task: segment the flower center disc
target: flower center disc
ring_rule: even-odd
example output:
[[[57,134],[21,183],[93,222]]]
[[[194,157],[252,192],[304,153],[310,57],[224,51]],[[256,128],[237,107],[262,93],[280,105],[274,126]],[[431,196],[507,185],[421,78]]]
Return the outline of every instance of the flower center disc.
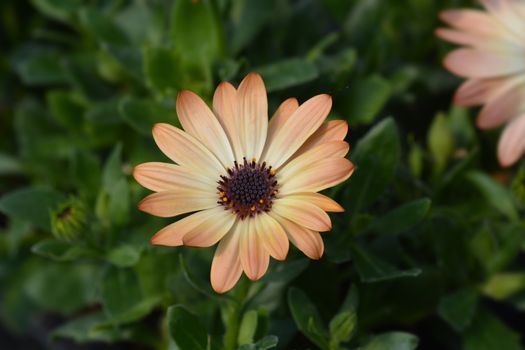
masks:
[[[253,160],[248,162],[245,157],[242,165],[235,161],[235,167],[228,169],[227,176],[222,176],[218,183],[219,199],[218,203],[222,204],[226,209],[230,209],[242,219],[249,216],[254,217],[257,213],[270,211],[273,200],[277,192],[277,182],[275,178],[275,172],[264,162],[260,165]]]

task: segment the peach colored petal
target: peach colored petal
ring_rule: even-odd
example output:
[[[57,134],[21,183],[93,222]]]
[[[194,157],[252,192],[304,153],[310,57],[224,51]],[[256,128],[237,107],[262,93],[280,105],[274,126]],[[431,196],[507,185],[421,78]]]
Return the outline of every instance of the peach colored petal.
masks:
[[[184,167],[173,164],[157,162],[148,162],[136,166],[133,170],[133,175],[136,181],[146,188],[156,192],[170,190],[189,189],[199,190],[215,192],[216,183],[212,180],[203,176],[196,172]]]
[[[525,115],[521,115],[510,122],[505,128],[500,138],[498,149],[498,158],[502,166],[508,167],[512,165],[519,160],[519,159],[525,152]]]
[[[517,44],[504,39],[506,37],[500,37],[492,38],[484,36],[478,33],[474,33],[466,31],[462,31],[445,28],[438,28],[435,32],[436,35],[442,39],[450,42],[456,44],[470,46],[477,49],[481,49],[499,51],[507,51],[515,54],[521,50],[521,47]]]
[[[218,207],[207,210],[208,215],[204,217],[202,221],[199,225],[188,232],[182,238],[184,245],[196,247],[208,247],[217,243],[230,229],[236,220],[237,216],[230,211],[222,207]]]
[[[279,183],[281,183],[279,190],[280,195],[285,195],[298,192],[317,192],[336,185],[344,181],[350,177],[354,170],[354,165],[348,160],[344,158],[328,158],[311,164],[308,168],[304,168],[299,172],[290,177],[290,173],[284,173],[288,167],[283,168],[281,175],[278,173],[280,177]]]
[[[470,78],[490,78],[519,73],[525,71],[525,62],[520,55],[510,54],[502,52],[492,52],[466,48],[461,48],[453,51],[446,56],[444,62],[445,67],[453,73],[460,76]]]
[[[155,245],[172,246],[180,246],[184,244],[182,239],[184,235],[192,230],[200,224],[209,216],[209,210],[215,210],[216,208],[211,208],[211,209],[199,211],[173,223],[165,227],[159,231],[151,238],[150,242]],[[218,206],[217,208],[222,208]]]
[[[139,204],[139,209],[149,214],[161,217],[171,217],[190,212],[211,208],[217,206],[217,197],[213,195],[213,193],[191,190],[185,189],[187,190],[169,191],[154,193],[144,198]]]
[[[464,82],[457,90],[454,97],[454,103],[457,105],[466,107],[480,105],[486,102],[489,98],[496,91],[509,79],[507,78],[501,78],[497,79],[470,79]]]
[[[176,108],[179,119],[185,131],[200,141],[221,161],[224,166],[232,166],[234,159],[233,152],[228,139],[224,130],[214,114],[206,104],[199,96],[189,90],[184,90],[179,93],[176,103]]]
[[[195,138],[181,130],[168,124],[160,123],[153,126],[153,136],[161,151],[178,164],[187,167],[216,181],[216,180],[226,170],[215,156]]]
[[[491,37],[500,36],[504,31],[503,27],[491,16],[485,12],[480,10],[464,9],[450,9],[441,12],[439,15],[440,19],[454,28]]]
[[[289,98],[280,104],[273,116],[270,120],[268,127],[267,144],[271,143],[280,129],[293,113],[299,106],[297,99],[293,98]]]
[[[296,193],[284,196],[282,198],[291,198],[308,202],[317,206],[323,210],[327,212],[344,212],[344,208],[336,202],[330,198],[319,193],[309,192],[303,192],[301,193]]]
[[[348,123],[343,120],[334,120],[323,123],[318,130],[313,134],[308,139],[293,156],[294,158],[303,153],[321,144],[332,141],[340,141],[344,140],[347,134],[348,130]]]
[[[260,75],[256,73],[250,73],[244,78],[239,87],[238,92],[238,110],[240,121],[239,130],[240,138],[245,157],[249,159],[254,157],[259,160],[266,141],[268,124],[268,110],[266,90],[262,79]]]
[[[302,146],[302,145],[320,126],[326,118],[331,108],[332,100],[330,96],[324,94],[313,97],[301,105],[289,118],[283,125],[276,134],[274,139],[266,147],[263,158],[271,165],[275,168],[279,167]]]
[[[239,232],[240,238],[239,237],[240,258],[242,267],[248,278],[252,280],[258,280],[264,275],[268,268],[269,262],[269,255],[265,249],[262,241],[256,231],[253,220],[248,219],[239,222],[244,224],[242,228],[244,232]]]
[[[287,197],[283,197],[275,200],[271,210],[277,214],[309,229],[322,232],[331,230],[331,221],[328,215],[319,207],[309,202],[298,199]]]
[[[512,118],[513,118],[525,110],[525,102],[522,97],[525,96],[525,76],[522,76],[509,81],[496,90],[490,97],[481,110],[477,118],[477,123],[478,127],[485,129],[497,127]]]
[[[242,273],[242,268],[239,253],[239,238],[243,231],[245,221],[243,222],[237,222],[220,242],[215,252],[211,267],[210,277],[212,288],[218,293],[223,293],[228,291],[235,286]]]
[[[236,160],[240,162],[244,154],[241,143],[239,134],[240,122],[237,107],[237,91],[234,86],[227,82],[222,82],[215,91],[213,98],[213,109],[218,119],[226,133],[230,141]]]
[[[516,1],[500,0],[481,0],[481,2],[493,17],[504,27],[519,41],[523,42],[525,39],[525,24],[523,20],[523,5]]]
[[[319,145],[313,148],[293,159],[282,167],[278,172],[278,176],[279,182],[284,183],[288,181],[292,181],[295,176],[310,167],[315,165],[315,163],[327,158],[340,158],[345,156],[349,150],[349,145],[344,141],[331,141]]]
[[[286,259],[289,247],[289,242],[285,232],[281,225],[269,215],[263,212],[262,212],[253,219],[254,221],[255,229],[267,252],[274,258],[278,260],[282,260]]]
[[[283,227],[290,241],[307,256],[312,259],[317,260],[321,258],[324,252],[324,243],[319,233],[308,229],[272,212],[271,214]]]

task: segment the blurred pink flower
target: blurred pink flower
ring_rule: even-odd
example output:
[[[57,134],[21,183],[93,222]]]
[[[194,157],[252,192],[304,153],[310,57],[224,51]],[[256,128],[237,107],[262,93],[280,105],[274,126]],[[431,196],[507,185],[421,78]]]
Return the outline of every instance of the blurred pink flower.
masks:
[[[138,208],[152,215],[163,217],[171,217],[187,213],[193,213],[160,230],[151,240],[154,245],[208,247],[219,242],[211,267],[211,285],[220,294],[235,286],[243,271],[252,281],[261,278],[267,270],[270,256],[283,261],[287,255],[290,241],[310,258],[319,259],[325,249],[319,232],[331,230],[331,221],[326,212],[340,212],[344,209],[333,200],[317,192],[340,183],[352,175],[354,166],[345,156],[350,148],[344,140],[348,128],[346,122],[339,120],[324,122],[331,108],[331,96],[319,94],[300,105],[294,97],[284,101],[269,122],[266,90],[262,79],[258,74],[250,73],[241,83],[238,89],[226,82],[221,83],[215,91],[212,111],[199,96],[189,91],[180,92],[176,105],[178,117],[185,131],[167,124],[155,124],[152,135],[160,149],[177,164],[157,163],[142,163],[134,169],[134,178],[145,187],[155,192],[141,201]]]
[[[498,159],[503,166],[511,166],[525,153],[525,0],[479,0],[486,10],[464,9],[444,10],[439,17],[452,28],[440,28],[435,31],[439,37],[450,42],[467,46],[455,50],[448,54],[444,61],[445,67],[453,73],[467,79],[456,92],[454,102],[461,106],[483,106],[477,118],[477,125],[484,129],[494,128],[506,123],[498,145]]]

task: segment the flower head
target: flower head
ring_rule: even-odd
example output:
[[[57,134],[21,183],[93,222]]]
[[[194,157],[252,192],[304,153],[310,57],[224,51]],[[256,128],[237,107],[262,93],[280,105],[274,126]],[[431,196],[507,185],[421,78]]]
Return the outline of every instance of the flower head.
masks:
[[[438,36],[450,42],[467,46],[451,52],[444,60],[445,67],[455,74],[468,79],[457,91],[454,103],[464,106],[483,105],[477,119],[477,125],[481,128],[492,128],[507,124],[500,138],[498,149],[498,159],[503,166],[509,166],[516,162],[525,151],[525,2],[521,0],[480,0],[487,11],[468,9],[448,10],[441,13],[441,19],[452,27],[451,29],[440,28],[436,32]]]
[[[156,192],[145,198],[138,206],[142,210],[155,216],[168,217],[192,213],[157,232],[151,240],[154,245],[208,247],[219,242],[211,268],[211,283],[216,292],[225,292],[235,285],[243,271],[252,281],[261,278],[267,270],[270,256],[283,261],[287,255],[290,241],[311,258],[318,259],[323,255],[324,245],[319,232],[331,230],[331,221],[326,212],[340,212],[344,209],[331,199],[317,192],[346,180],[353,172],[353,164],[344,157],[350,148],[344,140],[347,132],[347,123],[339,120],[324,122],[331,108],[331,98],[327,95],[318,95],[299,105],[296,99],[290,98],[282,103],[269,122],[266,91],[261,76],[252,72],[241,83],[238,89],[226,82],[221,83],[215,91],[212,111],[201,98],[189,91],[181,91],[176,102],[177,114],[185,131],[167,124],[155,124],[152,135],[160,149],[177,164],[147,163],[138,165],[134,171],[134,178],[145,187]]]

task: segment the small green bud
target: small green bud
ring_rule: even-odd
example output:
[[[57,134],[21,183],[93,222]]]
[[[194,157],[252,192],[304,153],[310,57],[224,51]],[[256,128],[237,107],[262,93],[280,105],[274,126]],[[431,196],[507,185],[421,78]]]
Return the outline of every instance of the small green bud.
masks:
[[[84,234],[87,221],[87,211],[84,202],[78,198],[72,196],[58,205],[55,210],[52,210],[50,214],[51,216],[52,234],[58,239],[62,241],[71,242],[79,239]]]

